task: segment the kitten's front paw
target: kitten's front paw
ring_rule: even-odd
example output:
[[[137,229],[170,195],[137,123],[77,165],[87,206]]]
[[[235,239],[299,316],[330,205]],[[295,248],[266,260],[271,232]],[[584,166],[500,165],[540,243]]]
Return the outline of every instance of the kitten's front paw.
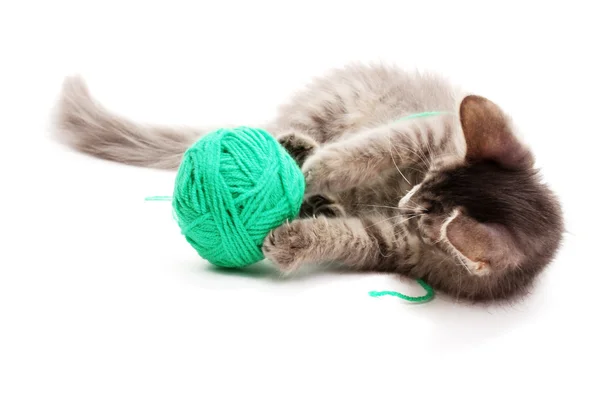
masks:
[[[320,193],[325,194],[337,191],[343,189],[342,181],[344,181],[343,164],[338,155],[330,150],[324,149],[325,150],[319,151],[307,159],[302,168],[306,182],[306,193],[309,195]]]
[[[278,137],[279,142],[294,159],[300,167],[302,166],[307,158],[315,151],[318,145],[313,139],[308,136],[295,132],[284,134]]]
[[[271,231],[264,240],[262,250],[265,257],[275,264],[282,272],[291,272],[298,268],[305,259],[311,245],[310,239],[305,231],[305,227],[303,221],[294,221],[285,224]]]

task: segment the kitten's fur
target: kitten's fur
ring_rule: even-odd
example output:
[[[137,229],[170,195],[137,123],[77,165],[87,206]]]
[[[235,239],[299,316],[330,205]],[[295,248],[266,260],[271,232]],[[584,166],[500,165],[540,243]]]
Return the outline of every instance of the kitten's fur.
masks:
[[[561,209],[552,192],[539,180],[531,151],[519,138],[509,117],[494,103],[480,96],[465,95],[440,77],[407,72],[391,66],[350,65],[330,72],[295,95],[280,111],[273,123],[263,127],[272,132],[301,165],[307,181],[307,192],[301,218],[273,230],[264,241],[264,254],[283,271],[291,271],[305,264],[339,262],[357,270],[389,271],[424,279],[435,288],[458,298],[479,301],[508,299],[525,294],[538,273],[553,259],[562,239],[563,223]],[[79,150],[103,158],[129,164],[157,168],[176,169],[184,152],[204,132],[191,129],[142,126],[112,114],[91,98],[81,78],[73,77],[65,81],[59,114],[59,130],[67,143]],[[448,112],[428,117],[400,120],[404,116],[419,112],[439,110]]]

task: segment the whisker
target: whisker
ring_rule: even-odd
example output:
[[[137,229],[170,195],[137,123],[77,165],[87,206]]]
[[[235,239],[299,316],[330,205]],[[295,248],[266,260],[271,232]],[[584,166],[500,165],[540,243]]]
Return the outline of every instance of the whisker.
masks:
[[[429,210],[424,207],[420,205],[415,202],[413,202],[409,200],[409,202],[415,205],[419,208],[425,211],[427,211]]]
[[[403,217],[404,216],[402,213],[401,215],[395,216],[393,216],[377,222],[365,228],[366,229],[370,228],[371,227],[384,222],[390,220]],[[397,224],[399,224],[403,223],[414,218],[419,217],[426,214],[423,213],[421,214],[414,215],[404,219]]]
[[[417,159],[421,160],[422,163],[425,164],[426,167],[430,167],[426,161],[426,158],[425,158],[420,154],[416,151],[411,148],[411,147],[407,145],[402,144],[398,146],[402,148],[403,148],[412,153],[417,157]]]
[[[395,160],[394,156],[392,152],[392,148],[393,148],[391,140],[391,133],[392,132],[388,133],[388,138],[390,149],[390,155],[395,166],[400,175],[401,175],[408,184],[412,186],[412,185],[408,179],[406,177],[401,171]],[[396,151],[396,154],[399,154],[395,149],[393,150]]]
[[[460,255],[455,255],[457,256],[459,261],[466,270],[471,274],[473,274],[466,263]]]
[[[430,166],[431,167],[433,166],[432,155],[433,157],[434,150],[430,143],[429,142],[429,137],[426,141],[426,146],[429,160]],[[430,131],[428,131],[428,134],[432,132]]]
[[[410,208],[414,210],[418,208],[419,209],[423,211],[429,211],[428,209],[409,199],[405,204],[406,207],[407,205],[407,208]],[[413,205],[415,206],[413,207],[408,207],[408,205],[409,203]]]
[[[429,167],[430,169],[433,165],[433,163],[431,159],[433,152],[434,152],[433,149],[429,143],[429,139],[428,138],[425,140],[426,144],[425,149],[426,147],[427,151],[426,154],[424,151],[423,153],[428,159]],[[431,134],[431,128],[426,128],[427,135]],[[423,147],[422,150],[423,152]]]
[[[421,155],[417,152],[413,150],[408,146],[403,144],[398,144],[402,147],[416,155],[418,159],[420,159],[427,167],[431,167],[431,163],[427,164],[427,158]],[[388,139],[390,146],[390,155],[391,153],[391,147],[393,146],[391,142],[391,133],[395,130],[391,129],[390,130],[388,134]],[[411,138],[409,134],[403,134],[403,136],[409,139],[415,146],[416,147],[418,147],[418,144]],[[400,153],[396,150],[395,150],[398,155]],[[402,173],[400,174],[404,177]],[[394,159],[394,163],[396,164],[395,161]],[[393,160],[393,156],[392,154],[392,158]],[[397,164],[396,167],[398,167]]]
[[[449,256],[445,256],[447,257],[445,258],[441,261],[437,264],[440,265],[447,261],[450,257]]]
[[[369,226],[364,229],[367,229],[371,227],[379,224],[392,219],[399,218],[403,216],[403,214],[400,215],[391,217],[390,217],[372,224],[372,225]]]
[[[403,210],[408,211],[414,211],[414,208],[389,206],[381,205],[375,205],[359,204],[362,206],[370,207],[383,208],[387,208],[396,210],[401,211]]]
[[[421,207],[406,207],[407,210],[410,211],[417,213],[427,213],[429,210],[426,209]]]
[[[406,134],[406,136],[414,145],[415,149],[418,149],[419,151],[423,156],[418,155],[420,156],[420,158],[424,161],[422,162],[428,166],[426,167],[431,167],[431,162],[429,162],[425,153],[422,149],[420,145],[408,134]]]
[[[405,167],[405,169],[409,169],[420,173],[422,174],[426,174],[426,172],[420,169],[412,167]]]

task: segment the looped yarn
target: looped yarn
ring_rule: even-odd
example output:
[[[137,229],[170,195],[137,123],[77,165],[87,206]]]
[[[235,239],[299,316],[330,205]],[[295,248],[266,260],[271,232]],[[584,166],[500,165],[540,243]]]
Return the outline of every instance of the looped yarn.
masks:
[[[261,249],[262,244],[269,231],[298,216],[305,189],[305,182],[302,172],[294,160],[276,140],[264,130],[245,127],[231,129],[221,129],[204,136],[185,152],[176,178],[172,204],[174,216],[184,236],[201,257],[218,266],[231,267],[243,267],[264,259]]]

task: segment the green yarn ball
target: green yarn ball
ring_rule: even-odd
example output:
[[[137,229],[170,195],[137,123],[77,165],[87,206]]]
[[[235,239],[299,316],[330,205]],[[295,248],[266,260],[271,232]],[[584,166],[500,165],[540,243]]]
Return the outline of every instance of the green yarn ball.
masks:
[[[225,267],[243,267],[264,259],[261,248],[263,242],[269,231],[296,217],[299,213],[305,189],[305,182],[302,172],[294,160],[276,140],[264,130],[245,127],[230,129],[219,129],[203,137],[187,150],[180,165],[176,179],[172,203],[175,218],[184,236],[201,257],[215,265]]]

